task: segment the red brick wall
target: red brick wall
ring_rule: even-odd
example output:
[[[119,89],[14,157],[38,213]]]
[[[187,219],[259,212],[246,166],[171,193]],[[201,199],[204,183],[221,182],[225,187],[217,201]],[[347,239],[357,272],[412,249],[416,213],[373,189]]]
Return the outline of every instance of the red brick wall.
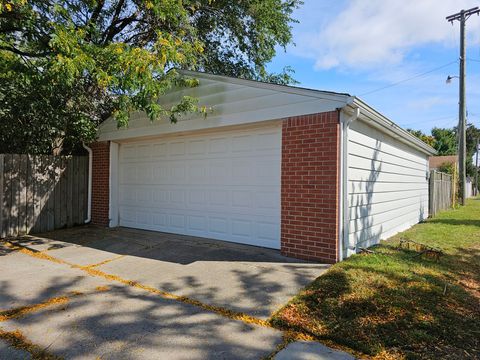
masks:
[[[332,263],[338,261],[338,205],[339,137],[339,112],[332,112],[293,117],[284,120],[282,127],[282,159],[281,182],[281,250],[283,255],[309,260],[314,260]]]
[[[109,142],[97,142],[90,145],[93,152],[92,169],[92,197],[91,222],[96,225],[105,226],[109,226],[109,158],[110,146]]]

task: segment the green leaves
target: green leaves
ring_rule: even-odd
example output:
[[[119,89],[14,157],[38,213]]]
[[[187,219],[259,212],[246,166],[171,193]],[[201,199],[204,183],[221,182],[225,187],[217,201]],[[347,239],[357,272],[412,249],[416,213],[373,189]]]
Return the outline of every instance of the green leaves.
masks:
[[[196,99],[186,97],[168,108],[162,108],[157,100],[173,87],[192,87],[198,85],[198,80],[181,77],[175,68],[197,69],[215,73],[281,83],[291,83],[290,69],[280,74],[268,74],[264,65],[274,57],[276,45],[284,46],[291,40],[290,25],[292,12],[301,2],[297,0],[247,0],[238,2],[223,0],[71,0],[67,1],[59,0],[0,0],[0,65],[2,72],[0,79],[0,92],[10,97],[0,112],[0,121],[6,130],[2,136],[4,150],[50,152],[49,144],[58,144],[59,136],[72,146],[64,152],[73,151],[74,143],[94,141],[96,126],[110,116],[115,116],[119,127],[126,127],[132,112],[144,111],[153,122],[162,117],[175,123],[183,113],[196,112],[207,113],[206,109],[199,109]],[[38,132],[45,140],[33,137]]]

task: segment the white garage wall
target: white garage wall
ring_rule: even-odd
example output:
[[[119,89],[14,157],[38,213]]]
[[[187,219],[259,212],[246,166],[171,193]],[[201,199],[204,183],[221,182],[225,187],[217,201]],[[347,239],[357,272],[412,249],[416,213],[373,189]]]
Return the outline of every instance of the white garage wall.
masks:
[[[356,121],[351,124],[348,135],[348,217],[348,248],[357,250],[361,247],[367,247],[406,229],[428,217],[428,159],[426,155],[385,134],[361,121]]]

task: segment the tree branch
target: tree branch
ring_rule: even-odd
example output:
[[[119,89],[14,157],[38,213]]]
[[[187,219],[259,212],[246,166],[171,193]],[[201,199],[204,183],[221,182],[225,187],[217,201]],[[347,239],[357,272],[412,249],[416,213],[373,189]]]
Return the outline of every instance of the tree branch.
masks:
[[[50,54],[51,53],[50,51],[46,51],[38,53],[35,53],[23,51],[15,48],[16,47],[10,46],[1,46],[0,44],[0,50],[2,50],[9,51],[18,55],[29,57],[44,57]]]
[[[97,6],[96,7],[92,13],[91,17],[90,18],[90,22],[96,23],[103,8],[105,1],[103,0],[98,0]]]
[[[129,17],[118,20],[110,25],[106,32],[104,43],[105,44],[106,44],[114,39],[113,38],[129,25],[140,20],[137,19],[138,12],[136,12],[130,16]],[[115,26],[116,22],[119,26]]]

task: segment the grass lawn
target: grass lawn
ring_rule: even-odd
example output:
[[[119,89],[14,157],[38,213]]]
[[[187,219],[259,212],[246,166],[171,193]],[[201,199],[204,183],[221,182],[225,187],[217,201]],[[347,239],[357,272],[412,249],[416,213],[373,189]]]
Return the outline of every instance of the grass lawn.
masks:
[[[469,200],[466,207],[444,212],[431,219],[389,239],[372,248],[374,253],[356,255],[334,266],[295,297],[271,319],[277,327],[307,332],[319,340],[370,358],[387,359],[480,359],[480,198]],[[417,249],[399,249],[400,238],[412,240],[442,249],[444,253],[439,260],[418,255]]]

